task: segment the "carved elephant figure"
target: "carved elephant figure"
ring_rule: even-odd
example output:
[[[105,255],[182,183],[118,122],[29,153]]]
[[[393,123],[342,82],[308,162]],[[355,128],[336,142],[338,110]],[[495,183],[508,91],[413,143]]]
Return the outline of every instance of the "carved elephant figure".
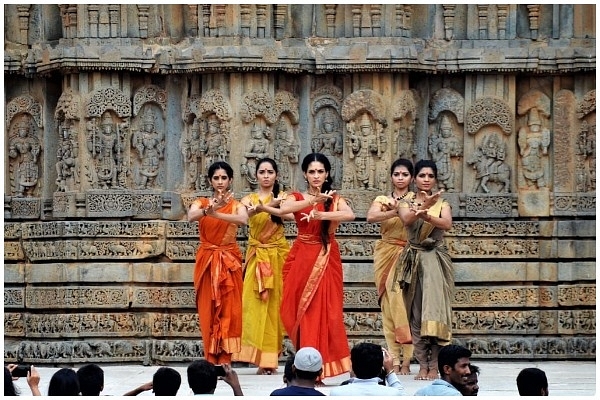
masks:
[[[75,357],[84,358],[89,358],[93,356],[93,352],[91,347],[87,342],[79,341],[74,344],[74,355]]]
[[[109,251],[114,255],[126,255],[127,253],[127,248],[124,246],[120,244],[112,243],[111,242],[108,246]]]
[[[484,340],[475,338],[470,339],[466,341],[466,346],[473,354],[488,354],[490,351],[488,342]]]

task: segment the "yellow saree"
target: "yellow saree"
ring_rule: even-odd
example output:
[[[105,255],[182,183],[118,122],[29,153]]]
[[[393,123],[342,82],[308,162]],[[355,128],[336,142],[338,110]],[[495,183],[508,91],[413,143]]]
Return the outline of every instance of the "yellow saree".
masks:
[[[234,355],[232,360],[249,362],[263,368],[277,368],[279,355],[284,335],[284,331],[280,316],[280,308],[282,292],[282,267],[289,251],[289,245],[284,235],[284,226],[271,221],[270,214],[262,212],[251,216],[248,223],[249,234],[248,245],[245,260],[244,281],[242,297],[243,308],[242,327],[242,345],[240,353]],[[258,194],[254,193],[248,196],[251,203],[255,204],[259,201]],[[265,203],[271,199],[263,199]]]

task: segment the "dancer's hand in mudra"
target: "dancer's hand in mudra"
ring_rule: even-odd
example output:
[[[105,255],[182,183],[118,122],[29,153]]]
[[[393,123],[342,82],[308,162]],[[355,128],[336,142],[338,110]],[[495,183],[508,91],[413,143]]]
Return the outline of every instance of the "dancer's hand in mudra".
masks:
[[[321,214],[317,209],[313,209],[308,213],[302,213],[301,221],[305,221],[310,222],[311,218],[312,220],[316,220],[320,219],[321,215]]]

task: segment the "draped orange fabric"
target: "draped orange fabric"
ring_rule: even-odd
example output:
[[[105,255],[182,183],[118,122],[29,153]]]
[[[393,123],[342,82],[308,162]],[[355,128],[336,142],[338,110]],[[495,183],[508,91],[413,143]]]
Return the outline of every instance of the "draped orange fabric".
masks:
[[[200,321],[200,326],[204,347],[204,353],[205,359],[215,364],[230,363],[232,353],[240,352],[241,344],[242,318],[242,304],[241,300],[242,288],[242,255],[236,241],[237,225],[208,216],[201,218],[199,225],[200,246],[197,252],[194,274],[194,285],[196,292],[196,304]],[[241,204],[232,199],[227,205],[222,208],[217,212],[234,214]],[[206,207],[209,199],[201,198],[195,201],[202,207]]]
[[[295,218],[298,229],[298,236],[291,249],[283,269],[283,296],[281,308],[281,316],[283,324],[296,350],[308,346],[314,347],[321,353],[323,360],[323,377],[335,376],[350,370],[349,348],[343,318],[343,272],[339,247],[334,234],[339,223],[332,221],[329,232],[329,245],[325,252],[320,238],[321,220],[301,221],[302,213],[309,213],[312,207],[308,207],[295,213]],[[336,211],[339,197],[335,196],[330,211]],[[304,199],[301,193],[292,193],[298,201]],[[318,204],[317,209],[324,211],[324,204]]]

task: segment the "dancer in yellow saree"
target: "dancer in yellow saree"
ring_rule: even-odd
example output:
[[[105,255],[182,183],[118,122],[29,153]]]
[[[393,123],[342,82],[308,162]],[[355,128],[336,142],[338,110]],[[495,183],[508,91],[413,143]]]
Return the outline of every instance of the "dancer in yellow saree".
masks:
[[[388,350],[392,356],[394,371],[398,374],[406,375],[410,374],[410,363],[413,353],[413,347],[408,319],[398,282],[394,280],[396,273],[396,267],[399,257],[407,242],[407,237],[404,225],[399,216],[398,206],[402,200],[409,201],[414,197],[414,193],[409,191],[409,185],[413,176],[413,166],[411,161],[406,159],[398,159],[391,165],[391,177],[393,189],[389,196],[385,195],[377,196],[367,213],[367,222],[380,222],[381,239],[377,241],[375,245],[373,262],[375,279],[382,318],[384,335]]]
[[[257,374],[273,374],[277,371],[279,355],[281,351],[284,332],[280,317],[280,310],[282,291],[282,268],[290,248],[284,234],[283,222],[280,216],[272,215],[265,211],[264,204],[277,209],[280,201],[277,177],[278,168],[274,160],[267,158],[257,161],[256,174],[259,187],[258,192],[247,195],[240,201],[248,208],[249,220],[248,224],[249,234],[244,270],[244,284],[242,298],[243,306],[242,345],[241,352],[232,356],[235,361],[249,362],[259,366]],[[282,216],[292,220],[293,215]]]

